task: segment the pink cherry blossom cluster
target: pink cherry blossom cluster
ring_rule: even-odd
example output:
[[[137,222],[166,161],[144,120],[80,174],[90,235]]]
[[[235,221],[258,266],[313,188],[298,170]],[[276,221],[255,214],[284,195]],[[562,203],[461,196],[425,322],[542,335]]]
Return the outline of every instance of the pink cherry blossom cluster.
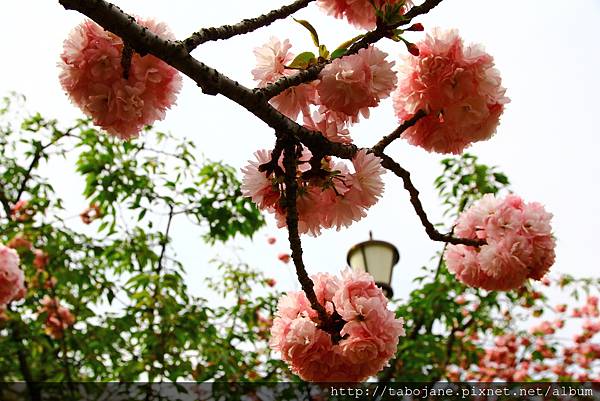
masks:
[[[408,0],[318,0],[319,6],[329,14],[337,18],[344,18],[349,22],[357,27],[367,29],[372,29],[376,27],[377,18],[376,15],[376,9],[383,10],[386,5],[401,5],[400,13],[404,14],[408,8],[412,6],[412,1]]]
[[[401,67],[398,87],[393,96],[395,112],[400,120],[407,120],[420,110],[426,111],[427,115],[419,120],[415,125],[404,132],[403,137],[410,143],[430,151],[459,154],[473,142],[487,140],[494,134],[505,105],[509,101],[501,84],[499,73],[494,67],[493,58],[479,46],[469,46],[465,48],[456,30],[435,30],[417,45],[419,52],[418,57],[406,56]]]
[[[88,20],[76,27],[64,43],[64,49],[59,63],[61,84],[73,103],[79,107],[84,113],[92,118],[94,123],[113,135],[126,139],[136,137],[145,126],[164,118],[165,111],[175,103],[176,96],[181,86],[181,78],[175,69],[152,55],[141,56],[135,52],[132,56],[128,78],[124,78],[124,72],[121,64],[124,45],[122,39]],[[165,24],[149,20],[137,19],[139,23],[155,34],[170,39],[175,39]]]
[[[0,244],[0,311],[3,311],[10,302],[24,298],[26,291],[24,276],[23,271],[19,268],[20,260],[19,255],[15,250],[4,245]]]
[[[511,195],[504,198],[498,198],[491,194],[487,194],[459,217],[454,232],[458,237],[485,240],[486,244],[478,248],[464,245],[449,245],[444,256],[448,268],[459,280],[467,285],[490,290],[508,290],[520,288],[529,277],[539,281],[554,263],[555,255],[554,250],[555,242],[552,236],[550,222],[552,216],[540,203],[525,203],[519,196]]]
[[[321,228],[346,227],[366,216],[366,210],[377,202],[383,191],[384,186],[381,176],[385,171],[380,165],[380,158],[361,150],[355,156],[352,161],[354,173],[350,172],[347,166],[341,162],[334,163],[330,158],[324,158],[321,164],[322,171],[326,172],[327,176],[306,178],[305,174],[310,167],[308,162],[312,156],[307,150],[299,160],[297,173],[299,188],[297,202],[299,233],[320,234]],[[250,161],[249,165],[242,169],[244,176],[242,187],[243,195],[251,198],[261,209],[275,214],[279,228],[286,226],[286,209],[282,206],[280,201],[285,190],[282,174],[283,168],[280,163],[280,175],[275,171],[268,175],[258,170],[260,166],[271,161],[271,151],[261,150],[255,153],[256,161]]]
[[[45,295],[41,302],[42,306],[38,311],[39,314],[46,313],[45,328],[46,333],[51,337],[55,339],[59,339],[63,337],[64,331],[75,323],[75,318],[71,312],[65,306],[61,305],[58,299]]]
[[[308,300],[303,292],[291,292],[281,298],[271,331],[271,348],[282,353],[282,359],[288,363],[295,374],[308,381],[362,381],[379,372],[396,352],[399,337],[404,335],[403,320],[395,318],[394,313],[387,309],[387,300],[370,275],[366,273],[346,269],[339,278],[322,272],[312,277],[318,301],[324,306],[328,314],[342,319],[339,328],[339,333],[332,334],[322,329],[316,312],[312,309]]]
[[[387,54],[373,46],[369,46],[356,54],[334,60],[324,68],[317,80],[290,88],[271,100],[271,104],[284,115],[295,121],[300,113],[306,127],[320,132],[329,139],[336,142],[352,142],[347,128],[358,120],[360,114],[368,118],[370,108],[378,105],[381,99],[388,98],[396,86],[397,78],[392,68],[395,63],[386,61]],[[274,82],[280,78],[296,74],[297,70],[287,67],[295,56],[289,52],[291,45],[287,39],[283,42],[273,36],[268,43],[254,50],[258,65],[252,73],[260,88]]]

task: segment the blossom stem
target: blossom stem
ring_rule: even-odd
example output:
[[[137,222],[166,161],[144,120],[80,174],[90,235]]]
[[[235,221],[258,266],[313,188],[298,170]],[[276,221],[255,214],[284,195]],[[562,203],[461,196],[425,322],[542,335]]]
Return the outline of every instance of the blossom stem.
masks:
[[[265,27],[280,19],[286,18],[296,12],[308,6],[313,0],[296,0],[295,2],[254,18],[246,19],[234,25],[225,25],[218,27],[204,28],[194,33],[188,38],[183,41],[188,52],[192,51],[200,45],[209,41],[225,40],[240,35],[252,32],[260,28]]]
[[[314,290],[314,286],[312,281],[308,275],[302,257],[302,249],[300,237],[298,231],[298,216],[296,200],[297,198],[297,185],[296,173],[297,169],[296,150],[296,145],[292,140],[285,144],[284,153],[285,183],[285,194],[286,222],[288,230],[288,237],[292,254],[291,254],[296,270],[299,282],[312,307],[317,313],[322,326],[328,326],[329,318],[324,308],[318,301]]]

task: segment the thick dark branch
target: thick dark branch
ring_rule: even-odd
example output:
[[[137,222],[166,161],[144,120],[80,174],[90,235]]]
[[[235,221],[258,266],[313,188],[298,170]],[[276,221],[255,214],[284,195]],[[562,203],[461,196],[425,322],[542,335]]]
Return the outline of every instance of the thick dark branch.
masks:
[[[184,41],[185,46],[188,52],[190,52],[203,43],[210,41],[223,40],[231,38],[235,36],[245,34],[267,26],[280,19],[286,18],[296,12],[305,7],[314,0],[298,0],[293,3],[271,11],[258,17],[244,20],[234,25],[226,25],[219,27],[204,28],[199,31],[194,33]]]
[[[298,188],[296,173],[297,169],[296,150],[296,145],[293,141],[289,141],[284,148],[285,187],[285,196],[286,222],[288,230],[288,237],[292,254],[292,259],[296,268],[297,276],[303,290],[311,304],[311,306],[318,314],[322,326],[327,326],[329,322],[329,318],[324,308],[318,301],[314,289],[313,283],[306,271],[302,257],[302,249],[300,237],[298,232],[297,193]]]
[[[382,166],[391,171],[403,180],[405,189],[410,193],[410,201],[422,224],[425,228],[425,230],[431,240],[445,242],[452,244],[461,244],[473,246],[480,246],[485,244],[485,241],[453,237],[450,233],[446,234],[440,233],[429,220],[421,202],[419,198],[419,192],[414,185],[410,177],[410,172],[405,169],[390,157],[383,153],[374,153],[382,159]]]
[[[376,145],[372,147],[373,153],[378,154],[383,152],[387,146],[397,139],[409,128],[415,125],[418,121],[420,119],[426,115],[426,114],[423,110],[419,110],[413,117],[408,120],[404,121],[399,127],[390,134],[381,139]]]

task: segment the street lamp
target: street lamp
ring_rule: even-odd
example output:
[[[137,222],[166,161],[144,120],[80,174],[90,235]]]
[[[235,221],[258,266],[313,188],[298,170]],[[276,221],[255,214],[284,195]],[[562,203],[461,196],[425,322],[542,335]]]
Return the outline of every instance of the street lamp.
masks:
[[[393,291],[390,285],[391,281],[393,267],[397,264],[400,258],[399,253],[396,247],[390,243],[378,240],[373,240],[372,236],[372,232],[369,232],[369,240],[355,245],[348,251],[347,260],[348,265],[354,270],[367,272],[373,276],[377,285],[384,291],[387,298],[393,298]]]

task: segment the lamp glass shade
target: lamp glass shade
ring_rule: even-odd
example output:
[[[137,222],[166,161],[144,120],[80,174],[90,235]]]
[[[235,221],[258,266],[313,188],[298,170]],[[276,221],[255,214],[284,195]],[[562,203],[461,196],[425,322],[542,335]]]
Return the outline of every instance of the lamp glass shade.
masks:
[[[365,271],[371,274],[376,282],[390,285],[393,266],[399,261],[399,255],[397,249],[392,245],[383,241],[370,240],[356,245],[349,251],[347,260],[352,269],[360,271]]]

